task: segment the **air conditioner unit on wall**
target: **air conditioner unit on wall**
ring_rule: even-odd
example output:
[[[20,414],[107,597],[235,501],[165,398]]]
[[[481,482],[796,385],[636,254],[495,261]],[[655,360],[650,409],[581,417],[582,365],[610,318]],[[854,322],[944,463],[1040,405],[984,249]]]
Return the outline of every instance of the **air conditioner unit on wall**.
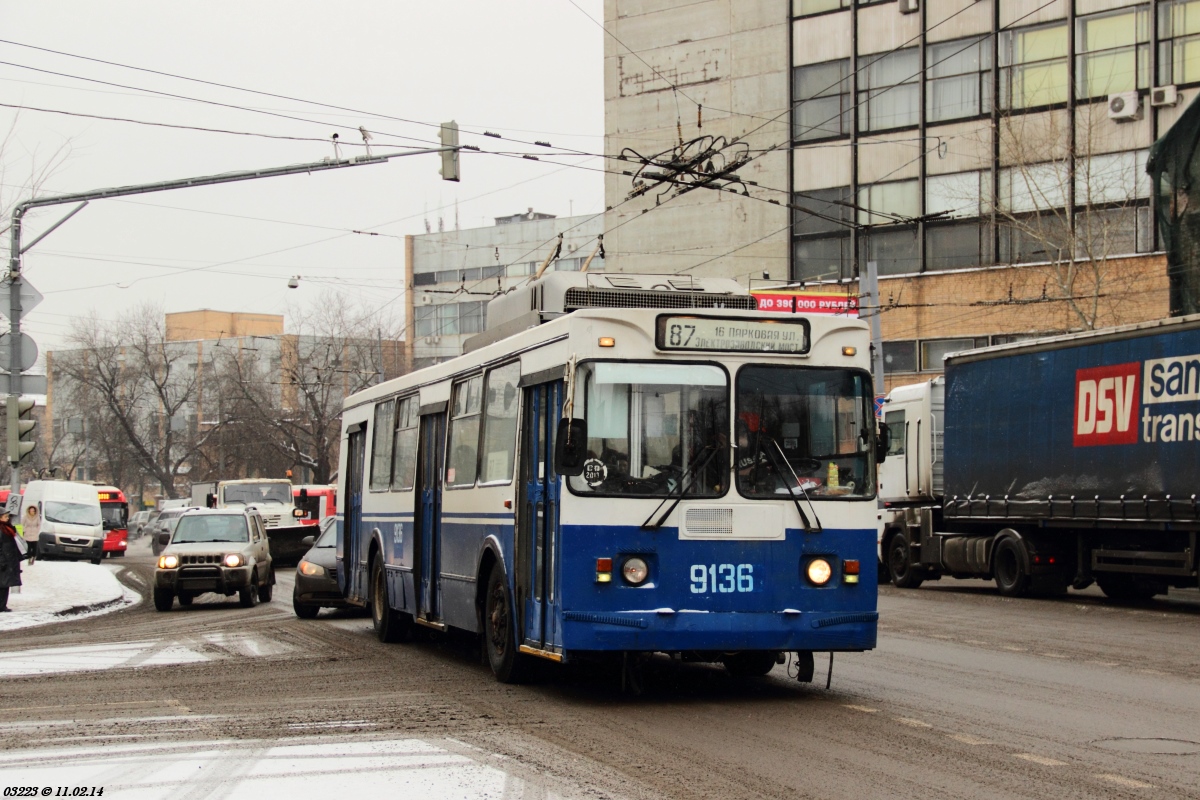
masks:
[[[1167,85],[1151,89],[1150,97],[1150,105],[1153,107],[1173,106],[1178,104],[1181,99],[1175,85]]]
[[[433,300],[432,296],[424,292],[421,296],[421,304],[432,304]]]
[[[1119,122],[1136,120],[1141,119],[1141,104],[1139,94],[1135,91],[1115,94],[1109,96],[1107,102],[1107,113],[1109,118]]]
[[[898,4],[900,13],[905,14],[914,13],[920,10],[919,0],[899,0]]]

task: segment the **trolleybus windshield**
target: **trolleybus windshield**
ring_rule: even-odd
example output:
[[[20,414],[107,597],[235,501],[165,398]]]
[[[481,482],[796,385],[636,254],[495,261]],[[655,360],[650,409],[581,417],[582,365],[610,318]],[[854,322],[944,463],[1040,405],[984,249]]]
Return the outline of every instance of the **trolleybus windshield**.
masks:
[[[570,488],[578,494],[664,496],[681,491],[688,497],[711,497],[724,495],[729,472],[728,413],[728,378],[725,370],[710,364],[688,364],[591,362],[581,366],[578,374],[588,431],[587,454],[582,475],[570,478]]]
[[[756,499],[780,499],[801,491],[811,497],[873,497],[875,482],[872,442],[873,418],[869,382],[865,373],[843,369],[752,365],[743,367],[737,375],[735,432],[737,488],[743,496]]]

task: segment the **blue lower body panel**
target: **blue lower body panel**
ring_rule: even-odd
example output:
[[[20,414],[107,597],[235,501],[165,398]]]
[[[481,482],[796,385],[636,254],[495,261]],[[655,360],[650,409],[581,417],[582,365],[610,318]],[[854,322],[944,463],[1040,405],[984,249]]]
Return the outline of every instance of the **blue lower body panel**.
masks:
[[[814,613],[678,612],[673,614],[643,613],[594,614],[583,612],[566,612],[564,638],[570,649],[665,651],[808,650],[820,651],[873,649],[876,645],[877,612],[866,612],[840,614]]]

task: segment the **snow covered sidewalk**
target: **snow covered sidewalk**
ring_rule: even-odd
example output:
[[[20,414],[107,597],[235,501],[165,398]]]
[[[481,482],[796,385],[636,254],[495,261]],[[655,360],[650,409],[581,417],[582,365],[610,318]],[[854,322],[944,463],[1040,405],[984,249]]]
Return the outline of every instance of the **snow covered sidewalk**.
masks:
[[[117,580],[116,575],[123,567],[109,562],[99,565],[81,562],[37,561],[31,565],[26,562],[22,565],[23,586],[10,592],[9,603],[10,613],[0,613],[0,631],[73,620],[86,616],[109,612],[138,601],[138,595],[128,590]]]

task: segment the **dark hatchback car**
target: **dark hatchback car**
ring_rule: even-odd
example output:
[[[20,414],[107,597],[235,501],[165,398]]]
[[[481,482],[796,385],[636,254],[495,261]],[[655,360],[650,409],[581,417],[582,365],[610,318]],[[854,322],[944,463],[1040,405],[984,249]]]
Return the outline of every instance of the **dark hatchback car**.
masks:
[[[336,568],[336,518],[330,515],[321,523],[319,535],[298,565],[294,587],[293,606],[297,616],[306,619],[311,619],[317,616],[321,608],[349,608],[338,586]]]

